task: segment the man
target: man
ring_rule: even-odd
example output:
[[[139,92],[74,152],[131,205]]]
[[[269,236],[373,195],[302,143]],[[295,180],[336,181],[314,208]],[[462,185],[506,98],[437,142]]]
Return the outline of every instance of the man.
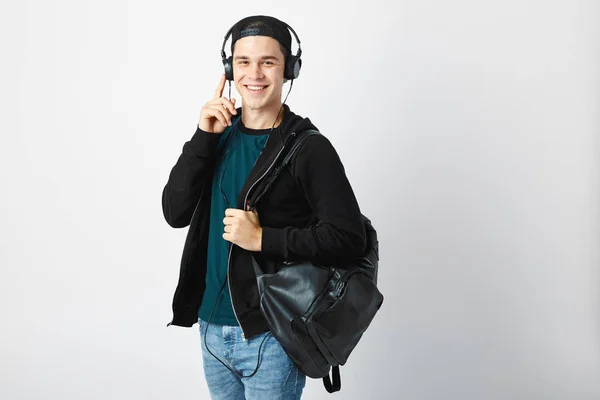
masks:
[[[179,280],[173,302],[173,325],[190,327],[198,320],[201,337],[204,372],[212,399],[300,399],[306,377],[297,368],[278,342],[269,332],[269,327],[261,313],[256,278],[250,256],[254,255],[265,273],[276,273],[285,262],[307,259],[317,263],[332,264],[344,257],[361,256],[367,243],[360,210],[341,161],[330,141],[324,135],[315,135],[307,140],[286,168],[252,210],[248,209],[247,200],[256,186],[272,167],[276,158],[302,131],[316,128],[310,121],[295,114],[281,101],[283,83],[298,76],[301,51],[291,57],[291,37],[288,24],[271,17],[253,16],[242,19],[231,30],[231,59],[224,60],[226,72],[221,78],[212,98],[201,109],[199,122],[193,137],[184,144],[182,153],[172,170],[162,196],[163,213],[168,223],[175,228],[190,226],[183,251]],[[228,68],[227,62],[231,63],[235,86],[242,99],[242,107],[235,108],[236,100],[222,96]]]

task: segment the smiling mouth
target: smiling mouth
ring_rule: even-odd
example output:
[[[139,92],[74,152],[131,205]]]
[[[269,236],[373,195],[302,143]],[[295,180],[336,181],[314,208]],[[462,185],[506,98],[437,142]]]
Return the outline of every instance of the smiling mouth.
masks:
[[[250,92],[255,93],[259,93],[265,90],[267,86],[263,85],[244,85]]]

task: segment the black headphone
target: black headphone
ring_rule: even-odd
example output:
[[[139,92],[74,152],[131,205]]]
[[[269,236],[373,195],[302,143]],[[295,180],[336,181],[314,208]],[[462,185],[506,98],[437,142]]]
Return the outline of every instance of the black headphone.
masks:
[[[290,80],[298,78],[302,64],[301,55],[302,51],[300,45],[300,41],[295,31],[285,22],[281,21],[293,34],[298,45],[298,49],[296,55],[290,55],[285,57],[284,78]],[[225,36],[224,39],[221,51],[221,55],[227,81],[233,81],[233,63],[232,56],[226,57],[225,49],[226,41],[237,24],[236,22],[229,30]]]

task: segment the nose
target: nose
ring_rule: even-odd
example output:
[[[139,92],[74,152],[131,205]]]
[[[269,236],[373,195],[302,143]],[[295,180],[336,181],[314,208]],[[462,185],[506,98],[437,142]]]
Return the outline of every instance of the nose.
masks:
[[[251,63],[248,73],[249,78],[258,80],[259,79],[263,78],[264,75],[261,67],[261,63],[259,62],[257,63]]]

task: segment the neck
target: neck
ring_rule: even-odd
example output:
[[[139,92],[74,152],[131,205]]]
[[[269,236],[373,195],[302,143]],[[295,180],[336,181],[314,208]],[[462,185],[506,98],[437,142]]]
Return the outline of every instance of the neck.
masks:
[[[280,103],[266,109],[261,109],[259,110],[246,107],[242,103],[242,121],[244,126],[253,129],[267,129],[273,127],[273,123],[275,122],[274,127],[277,127],[283,119],[284,110],[281,110],[282,106],[281,101]],[[279,112],[279,117],[276,116]],[[277,121],[274,120],[277,117]]]

